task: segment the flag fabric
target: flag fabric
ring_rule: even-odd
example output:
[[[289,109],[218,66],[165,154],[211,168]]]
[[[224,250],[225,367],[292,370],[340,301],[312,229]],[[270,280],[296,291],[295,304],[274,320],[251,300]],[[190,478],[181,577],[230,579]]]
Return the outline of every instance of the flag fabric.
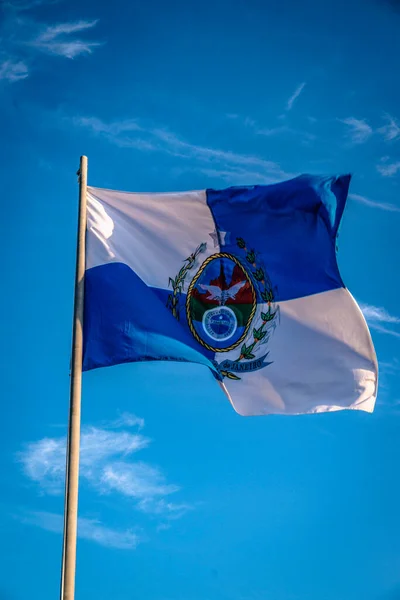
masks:
[[[373,412],[377,390],[377,360],[369,331],[361,311],[341,279],[336,258],[336,238],[347,198],[350,176],[327,177],[305,176],[272,185],[173,193],[130,193],[89,187],[87,194],[87,222],[83,370],[136,361],[187,361],[207,366],[228,395],[236,411],[243,415],[316,413],[348,408]]]

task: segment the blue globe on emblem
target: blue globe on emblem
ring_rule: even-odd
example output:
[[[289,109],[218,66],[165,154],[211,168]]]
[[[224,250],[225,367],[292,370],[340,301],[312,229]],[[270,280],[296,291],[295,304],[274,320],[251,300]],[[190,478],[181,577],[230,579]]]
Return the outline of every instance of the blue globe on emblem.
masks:
[[[233,310],[226,306],[220,306],[206,311],[203,316],[202,323],[203,328],[210,338],[216,341],[225,341],[231,338],[236,331],[238,325],[236,316]]]

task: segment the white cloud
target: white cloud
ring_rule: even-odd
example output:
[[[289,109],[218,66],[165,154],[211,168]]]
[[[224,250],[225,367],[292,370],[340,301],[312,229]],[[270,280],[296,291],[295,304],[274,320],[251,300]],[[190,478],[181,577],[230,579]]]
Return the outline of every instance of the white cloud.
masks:
[[[400,332],[394,330],[376,323],[370,323],[370,327],[379,332],[384,334],[394,336],[392,337],[400,338]]]
[[[32,480],[38,482],[49,493],[62,493],[62,483],[65,470],[65,438],[54,439],[50,438],[45,438],[39,441],[27,445],[27,449],[19,454],[18,457],[23,466],[24,474]]]
[[[63,23],[55,25],[49,26],[42,33],[38,38],[38,41],[46,42],[54,39],[62,35],[67,34],[76,33],[94,27],[98,22],[98,20],[86,21],[82,20],[80,21]]]
[[[295,102],[303,91],[306,85],[306,82],[302,82],[296,89],[292,95],[290,97],[287,102],[287,109],[289,112],[292,108]]]
[[[400,207],[390,203],[381,203],[358,194],[350,193],[349,198],[357,202],[365,205],[370,207],[389,212],[400,212]]]
[[[385,177],[391,177],[397,174],[400,170],[400,161],[396,161],[398,162],[390,163],[384,163],[377,165],[377,169],[380,174]]]
[[[270,128],[261,129],[257,131],[257,134],[269,137],[282,134],[284,133],[288,133],[292,131],[288,126],[281,126]]]
[[[386,114],[385,117],[387,124],[383,127],[378,130],[384,137],[386,141],[392,141],[400,138],[400,126],[398,122],[395,118],[388,114]]]
[[[279,135],[289,134],[297,137],[302,139],[303,142],[307,142],[314,141],[318,137],[314,134],[310,133],[306,131],[295,129],[285,125],[276,127],[260,129],[255,132],[259,135],[262,135],[267,137],[271,137]]]
[[[81,476],[90,482],[94,483],[102,470],[104,462],[120,455],[125,457],[148,446],[151,440],[139,434],[132,434],[128,432],[115,432],[93,427],[87,427],[82,430],[80,457],[80,470]],[[40,484],[43,490],[51,494],[62,494],[65,470],[65,456],[66,440],[64,436],[59,438],[47,438],[28,444],[26,449],[17,456],[22,464],[25,474],[32,480]]]
[[[251,185],[256,183],[261,184],[270,184],[277,183],[283,179],[280,173],[266,172],[242,168],[228,165],[227,167],[216,168],[204,167],[195,167],[186,169],[180,168],[179,172],[188,171],[194,171],[199,172],[208,177],[222,180],[228,185]],[[287,179],[295,176],[294,174],[286,173],[284,178]]]
[[[82,39],[78,35],[91,29],[97,24],[97,20],[84,20],[69,22],[53,25],[44,25],[20,15],[20,11],[27,10],[39,4],[51,4],[51,1],[28,0],[5,4],[5,15],[0,27],[0,37],[2,49],[0,57],[0,80],[15,82],[27,78],[33,66],[40,62],[40,55],[44,53],[61,56],[72,59],[84,54],[90,54],[101,43]],[[25,58],[29,47],[29,61]]]
[[[145,448],[149,445],[150,439],[140,434],[133,434],[124,431],[120,432],[109,431],[92,427],[86,427],[81,440],[81,464],[84,469],[86,467],[91,468],[97,463],[117,455],[127,456]]]
[[[75,125],[87,128],[95,134],[103,136],[110,142],[122,147],[129,147],[138,149],[165,153],[184,160],[193,160],[199,163],[198,170],[205,173],[207,169],[216,173],[229,174],[238,177],[249,172],[255,173],[258,179],[278,181],[289,178],[292,174],[285,172],[278,163],[255,156],[237,153],[233,152],[190,143],[183,140],[174,133],[158,127],[148,127],[136,119],[121,120],[108,123],[94,117],[77,117],[72,120]],[[134,131],[133,137],[129,134]]]
[[[34,46],[39,49],[54,54],[60,55],[70,59],[73,59],[81,54],[92,53],[93,49],[101,45],[100,43],[84,41],[70,36],[74,34],[93,28],[97,24],[98,20],[86,21],[82,20],[80,21],[63,23],[46,27],[36,38],[33,42]]]
[[[255,134],[270,137],[278,136],[286,134],[302,138],[304,142],[314,141],[318,137],[314,134],[300,129],[295,129],[286,124],[270,127],[262,127],[253,119],[249,117],[242,118],[237,115],[227,115],[227,118],[233,119],[233,118],[243,126],[252,130]],[[281,115],[279,118],[281,121],[285,119],[287,115]]]
[[[346,125],[350,128],[349,133],[351,140],[354,144],[359,144],[364,143],[370,138],[373,133],[372,127],[364,120],[359,119],[352,117],[344,119],[340,119],[338,120]]]
[[[151,130],[151,134],[157,138],[163,145],[164,151],[177,157],[182,158],[190,157],[206,163],[232,164],[249,167],[258,167],[263,168],[267,171],[282,172],[281,168],[277,163],[254,156],[235,153],[233,152],[193,144],[183,141],[175,134],[163,129],[155,129]]]
[[[179,487],[175,485],[167,484],[163,475],[158,468],[142,462],[132,463],[117,462],[112,464],[107,465],[103,471],[100,485],[103,491],[116,491],[131,497],[142,500],[149,500],[159,496],[166,496],[179,491]]]
[[[244,122],[245,127],[254,128],[256,124],[256,121],[250,117],[245,117]]]
[[[85,54],[91,54],[95,48],[99,46],[100,44],[96,42],[85,42],[81,40],[75,40],[71,41],[59,42],[53,41],[46,44],[41,44],[41,47],[49,51],[50,53],[62,56],[66,58],[73,59],[80,55]]]
[[[0,80],[6,80],[10,82],[15,82],[27,78],[29,74],[29,70],[27,64],[21,60],[16,60],[8,59],[3,61],[0,65]]]
[[[243,117],[237,114],[229,113],[225,115],[225,117],[230,120],[234,120],[238,122],[243,125],[243,126],[251,129],[255,128],[257,124],[255,120],[249,116]]]
[[[395,357],[392,361],[388,362],[379,362],[379,368],[381,373],[383,372],[388,375],[398,375],[400,371],[400,361],[396,358]]]
[[[116,428],[127,427],[132,427],[130,428],[136,427],[140,430],[144,428],[145,422],[143,418],[137,416],[132,413],[127,412],[123,412],[119,417],[107,426]]]
[[[89,129],[98,134],[108,134],[115,137],[126,132],[137,131],[143,131],[143,129],[136,120],[132,119],[107,123],[95,117],[77,117],[72,120],[75,124]]]
[[[167,501],[163,498],[162,499],[154,498],[144,498],[139,503],[140,510],[146,513],[154,514],[167,517],[168,521],[175,520],[180,518],[189,511],[193,510],[194,506],[186,503],[175,503]]]
[[[361,303],[359,305],[370,327],[379,332],[385,334],[400,338],[400,332],[387,326],[400,325],[400,318],[396,316],[389,314],[385,308]]]
[[[389,314],[385,308],[361,303],[360,307],[366,319],[370,323],[389,323],[400,324],[400,318]]]
[[[148,513],[162,514],[164,518],[177,518],[189,509],[187,505],[168,502],[164,498],[180,491],[180,487],[168,482],[159,467],[142,461],[129,460],[132,454],[144,449],[149,445],[150,439],[139,433],[133,433],[126,431],[113,431],[112,428],[125,426],[142,428],[145,420],[129,413],[123,413],[119,418],[108,425],[108,429],[95,427],[84,427],[82,431],[80,458],[80,473],[81,481],[100,494],[114,493],[134,500],[137,510]],[[26,476],[40,486],[41,491],[48,494],[59,495],[64,492],[66,437],[46,438],[28,444],[23,452],[18,453],[18,459]]]
[[[147,135],[145,128],[139,125],[137,121],[133,119],[122,120],[108,123],[101,120],[95,117],[76,117],[72,119],[74,125],[88,129],[93,133],[101,136],[105,138],[111,143],[120,147],[133,148],[144,151],[156,151],[158,149],[154,142],[147,139],[143,139],[143,135]],[[131,132],[135,132],[134,136],[129,135]]]
[[[82,539],[90,540],[106,547],[128,550],[135,549],[142,539],[137,533],[131,530],[117,530],[104,526],[100,521],[81,517],[78,520],[78,536]],[[36,526],[51,532],[61,534],[63,530],[63,516],[45,511],[31,511],[19,518],[24,523]]]

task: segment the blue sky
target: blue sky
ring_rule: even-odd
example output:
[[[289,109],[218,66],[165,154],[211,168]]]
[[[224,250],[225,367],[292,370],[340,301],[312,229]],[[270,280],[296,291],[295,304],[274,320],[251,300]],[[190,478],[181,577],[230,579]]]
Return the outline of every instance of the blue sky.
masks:
[[[1,433],[1,600],[57,598],[60,571],[64,450],[67,414],[77,200],[76,170],[81,153],[89,156],[89,180],[91,185],[135,191],[163,191],[273,182],[301,173],[354,173],[339,242],[339,263],[344,281],[361,304],[369,322],[380,362],[380,390],[375,414],[349,413],[294,417],[240,418],[214,386],[211,374],[200,366],[159,364],[127,365],[87,373],[84,377],[77,599],[118,600],[357,600],[394,600],[400,598],[399,426],[400,324],[398,263],[400,214],[400,86],[397,75],[400,52],[400,11],[398,3],[370,0],[284,2],[229,0],[121,2],[16,0],[1,3],[0,48],[0,94],[3,264],[1,306],[3,415]]]

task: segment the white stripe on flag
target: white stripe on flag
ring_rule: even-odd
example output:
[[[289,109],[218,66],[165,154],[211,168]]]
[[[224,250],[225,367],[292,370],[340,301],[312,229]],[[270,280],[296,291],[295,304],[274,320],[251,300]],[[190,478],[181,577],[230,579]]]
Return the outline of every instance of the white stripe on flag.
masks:
[[[231,398],[232,405],[239,414],[245,415],[314,413],[339,410],[347,408],[372,412],[376,401],[378,365],[370,334],[361,311],[347,289],[343,288],[279,303],[280,321],[265,348],[269,352],[266,361],[273,363],[258,371],[237,374],[242,378],[238,381],[224,380]],[[218,361],[237,358],[237,350],[216,356]],[[256,359],[265,353],[262,346],[257,353]],[[247,344],[253,340],[250,331]]]
[[[92,188],[88,188],[88,229],[91,234],[87,246],[86,269],[113,262],[121,262],[130,267],[147,285],[163,289],[168,289],[169,276],[174,277],[182,266],[185,258],[189,257],[200,244],[207,242],[207,248],[201,255],[202,261],[211,255],[221,251],[215,236],[210,236],[216,231],[212,214],[207,204],[205,191],[199,191],[164,194],[136,194]]]

